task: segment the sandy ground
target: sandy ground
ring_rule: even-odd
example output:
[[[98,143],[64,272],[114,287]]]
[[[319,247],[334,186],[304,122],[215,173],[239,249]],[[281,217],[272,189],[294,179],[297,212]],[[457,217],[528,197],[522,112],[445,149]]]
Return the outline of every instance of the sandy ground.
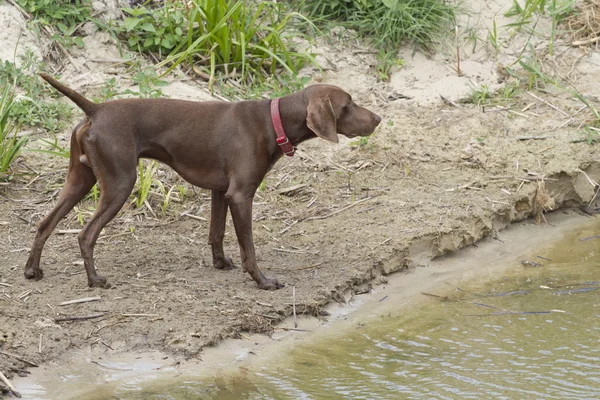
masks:
[[[507,45],[497,57],[484,48],[472,53],[467,45],[463,50],[464,75],[457,80],[451,54],[405,56],[406,67],[394,73],[390,83],[378,82],[373,75],[374,55],[336,40],[318,45],[328,66],[323,76],[310,69],[304,72],[316,80],[340,85],[352,93],[355,100],[385,117],[381,127],[365,146],[343,139],[338,147],[318,141],[307,142],[292,160],[282,160],[270,173],[254,202],[254,230],[258,261],[263,271],[288,285],[277,292],[262,292],[242,270],[214,271],[207,242],[208,222],[183,216],[185,212],[208,220],[211,200],[207,191],[188,187],[183,203],[173,203],[163,217],[158,198],[150,197],[153,210],[126,208],[104,231],[95,250],[97,267],[112,283],[112,289],[88,289],[74,230],[80,229],[77,212],[72,212],[58,228],[66,233],[51,235],[42,257],[43,281],[25,281],[22,272],[37,223],[50,209],[65,178],[67,160],[27,152],[16,165],[15,180],[0,187],[0,351],[0,370],[9,376],[26,374],[31,364],[44,364],[79,348],[110,354],[134,350],[158,349],[185,358],[201,357],[202,349],[243,332],[272,333],[272,325],[291,314],[292,287],[296,287],[297,312],[325,316],[324,306],[384,283],[391,272],[429,265],[432,259],[470,245],[507,227],[512,222],[538,216],[552,209],[595,205],[594,195],[600,176],[597,146],[587,144],[579,126],[591,116],[568,91],[522,92],[501,105],[483,108],[458,104],[474,86],[500,84],[505,77],[489,67],[513,59],[519,44]],[[122,68],[105,62],[118,54],[111,38],[90,29],[84,50],[72,49],[75,64],[65,60],[51,66],[69,84],[91,97],[108,77],[116,76],[122,89],[132,84]],[[569,78],[598,108],[600,58],[598,50],[573,48],[560,42],[554,56],[544,58],[548,69]],[[164,92],[178,98],[210,99],[202,82],[175,82]],[[239,255],[231,221],[227,222],[226,251],[239,265]],[[101,313],[103,317],[84,321],[56,323],[57,318]],[[480,15],[496,15],[512,2],[491,2]],[[167,186],[183,183],[165,167],[158,174]],[[62,301],[98,296],[98,301],[59,307]],[[92,200],[76,208],[84,220],[94,211]],[[27,41],[23,32],[23,45],[38,46],[37,41]],[[524,137],[545,136],[544,140],[518,140]],[[439,99],[440,94],[456,104],[451,106]],[[476,25],[482,32],[490,18]],[[64,145],[69,131],[60,136]]]

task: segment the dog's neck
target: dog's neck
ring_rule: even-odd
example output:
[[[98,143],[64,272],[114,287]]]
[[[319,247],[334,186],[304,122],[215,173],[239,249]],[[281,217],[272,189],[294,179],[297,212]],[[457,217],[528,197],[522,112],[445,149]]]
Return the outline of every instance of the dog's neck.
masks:
[[[280,99],[280,113],[285,132],[288,138],[293,145],[296,146],[305,141],[316,137],[313,131],[309,129],[306,122],[307,114],[307,105],[304,96],[304,90],[290,95],[285,96]]]

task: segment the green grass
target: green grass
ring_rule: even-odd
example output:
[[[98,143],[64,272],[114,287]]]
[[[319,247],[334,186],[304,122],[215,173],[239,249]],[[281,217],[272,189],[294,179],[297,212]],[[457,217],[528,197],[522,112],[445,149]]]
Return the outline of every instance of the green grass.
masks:
[[[454,26],[457,6],[449,2],[437,0],[332,0],[319,1],[315,0],[307,0],[305,9],[310,17],[318,21],[333,21],[337,24],[356,30],[360,35],[371,40],[379,46],[383,46],[385,50],[397,50],[401,43],[408,42],[414,45],[429,48],[448,34],[448,29]]]
[[[20,154],[22,148],[27,141],[26,137],[17,138],[18,125],[13,122],[11,116],[11,109],[14,105],[14,93],[15,81],[11,82],[6,79],[0,79],[0,87],[2,87],[0,94],[0,177],[5,178],[6,173],[14,161]]]

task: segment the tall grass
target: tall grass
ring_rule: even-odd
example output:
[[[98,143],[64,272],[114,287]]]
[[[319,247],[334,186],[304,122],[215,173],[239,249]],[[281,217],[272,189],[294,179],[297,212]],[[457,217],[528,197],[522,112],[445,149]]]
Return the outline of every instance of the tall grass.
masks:
[[[408,42],[418,46],[429,48],[438,40],[444,37],[455,23],[455,13],[457,6],[449,2],[441,0],[327,0],[323,1],[313,0],[306,0],[306,9],[310,17],[318,21],[332,21],[357,31],[361,36],[372,39],[375,43],[387,50],[396,50],[402,42]]]
[[[246,83],[264,79],[282,70],[293,76],[305,62],[315,62],[313,57],[307,52],[295,50],[292,38],[301,34],[293,29],[295,21],[309,22],[298,12],[286,12],[286,4],[265,1],[261,2],[224,0],[168,0],[160,7],[152,9],[141,7],[123,10],[131,16],[125,19],[121,34],[125,37],[132,48],[157,55],[163,60],[157,65],[168,67],[168,72],[180,65],[193,66],[195,70],[207,75],[213,82],[218,76],[235,77]]]
[[[27,141],[26,137],[17,138],[18,127],[10,117],[10,112],[14,102],[14,91],[15,83],[7,80],[0,80],[0,87],[3,87],[0,93],[0,177],[4,176],[6,172],[14,161],[20,154],[22,148]]]

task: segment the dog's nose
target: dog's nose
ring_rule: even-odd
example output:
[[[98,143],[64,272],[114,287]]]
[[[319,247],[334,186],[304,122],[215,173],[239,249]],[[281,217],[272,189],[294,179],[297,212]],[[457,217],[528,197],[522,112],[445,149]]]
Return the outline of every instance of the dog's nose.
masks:
[[[374,117],[376,124],[379,124],[380,123],[382,119],[379,115],[375,114],[374,113],[375,117],[375,119]]]

